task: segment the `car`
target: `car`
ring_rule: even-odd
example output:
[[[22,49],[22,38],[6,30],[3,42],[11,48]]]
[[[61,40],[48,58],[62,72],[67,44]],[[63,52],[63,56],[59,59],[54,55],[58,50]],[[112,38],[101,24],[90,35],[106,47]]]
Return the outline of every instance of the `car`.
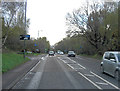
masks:
[[[63,55],[64,53],[62,51],[58,54]]]
[[[68,57],[75,57],[75,52],[73,51],[69,51],[68,53]]]
[[[32,54],[32,52],[31,51],[27,51],[27,54]]]
[[[49,51],[49,56],[54,56],[54,51]]]
[[[109,52],[105,52],[103,56],[103,61],[101,63],[101,71],[102,73],[106,73],[116,78],[116,80],[120,80],[120,52],[116,51],[107,51]]]

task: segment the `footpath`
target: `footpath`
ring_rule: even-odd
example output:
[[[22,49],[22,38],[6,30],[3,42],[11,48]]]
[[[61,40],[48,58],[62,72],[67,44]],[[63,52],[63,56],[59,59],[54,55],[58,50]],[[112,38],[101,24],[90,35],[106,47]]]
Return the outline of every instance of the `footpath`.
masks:
[[[11,89],[24,75],[25,77],[25,74],[31,70],[41,59],[41,58],[45,56],[44,54],[42,55],[30,57],[27,57],[31,60],[26,62],[27,63],[22,64],[19,66],[18,66],[15,68],[3,74],[2,75],[2,89]]]

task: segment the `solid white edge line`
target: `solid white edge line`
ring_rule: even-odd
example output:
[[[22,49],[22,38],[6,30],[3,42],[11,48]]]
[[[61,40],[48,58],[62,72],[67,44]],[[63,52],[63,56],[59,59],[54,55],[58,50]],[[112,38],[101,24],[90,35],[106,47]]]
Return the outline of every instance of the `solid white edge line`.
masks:
[[[96,87],[101,90],[102,90],[102,88],[89,79],[81,73],[79,71],[78,74],[79,74],[87,80]]]
[[[98,75],[91,71],[89,72],[99,78],[113,87],[117,89],[120,89],[120,88],[109,82]]]
[[[40,61],[29,71],[33,71],[35,67],[39,66],[37,65],[40,64],[41,61]]]

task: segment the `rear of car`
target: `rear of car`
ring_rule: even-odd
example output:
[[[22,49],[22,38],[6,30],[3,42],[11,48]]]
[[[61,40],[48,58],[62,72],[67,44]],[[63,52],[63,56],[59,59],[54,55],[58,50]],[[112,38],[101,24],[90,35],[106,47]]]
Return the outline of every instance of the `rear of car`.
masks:
[[[75,52],[73,51],[69,51],[68,53],[68,57],[75,57]]]
[[[49,51],[49,56],[54,56],[54,51]]]
[[[112,76],[113,76],[118,80],[120,80],[120,52],[115,51],[117,52],[108,51],[110,52],[105,52],[103,56],[103,61],[101,63],[101,70],[103,74],[104,72]]]
[[[64,53],[62,51],[58,54],[63,55]]]

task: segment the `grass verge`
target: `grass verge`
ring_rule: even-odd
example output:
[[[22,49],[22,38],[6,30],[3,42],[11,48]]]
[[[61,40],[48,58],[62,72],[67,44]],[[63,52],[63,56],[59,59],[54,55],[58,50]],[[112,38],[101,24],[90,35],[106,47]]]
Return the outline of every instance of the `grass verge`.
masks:
[[[32,53],[30,54],[26,53],[27,56],[37,56],[42,54],[40,53]]]
[[[31,60],[26,57],[26,58],[24,61],[23,55],[20,55],[13,52],[8,52],[10,53],[3,53],[2,56],[2,73],[4,73],[16,67],[17,66],[26,62],[29,60]]]

